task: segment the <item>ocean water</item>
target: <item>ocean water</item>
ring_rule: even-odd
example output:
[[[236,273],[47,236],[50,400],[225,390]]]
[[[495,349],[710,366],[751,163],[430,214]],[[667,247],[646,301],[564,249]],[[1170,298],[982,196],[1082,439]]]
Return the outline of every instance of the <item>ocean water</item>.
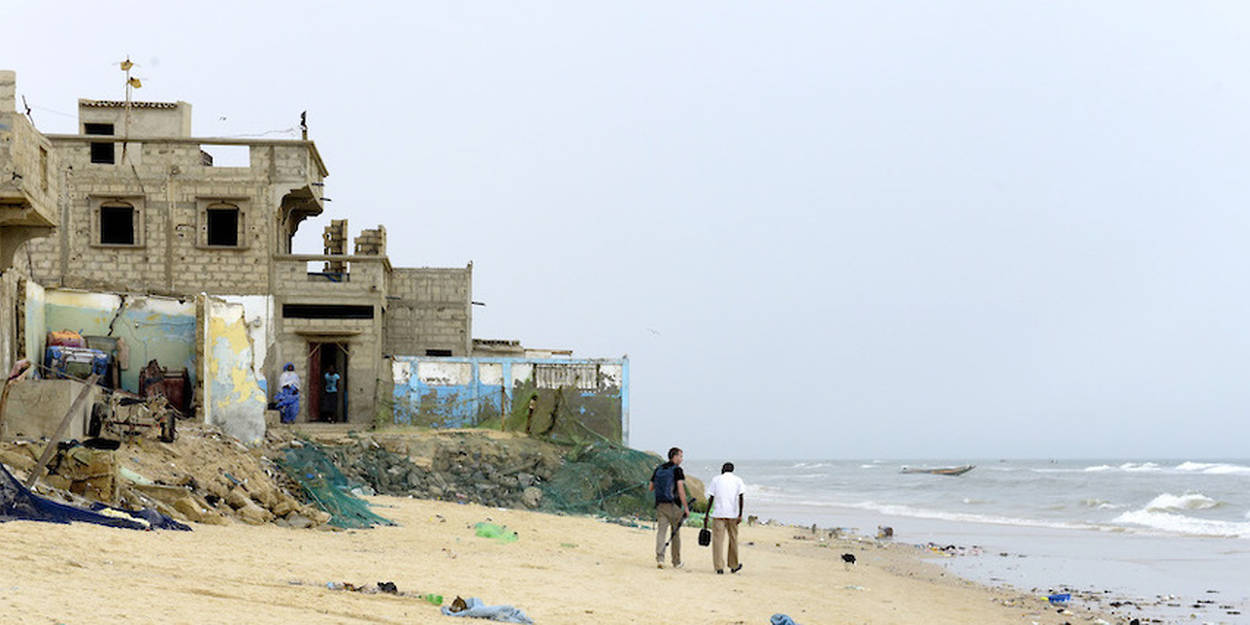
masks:
[[[1250,616],[1229,614],[1250,607],[1250,460],[981,460],[872,460],[736,461],[736,474],[748,483],[746,513],[787,523],[850,528],[862,534],[875,534],[878,524],[893,527],[896,542],[980,547],[979,554],[942,560],[953,572],[971,579],[1028,590],[1067,587],[1095,591],[1154,604],[1133,615],[1162,617],[1168,622],[1250,623]],[[899,473],[902,467],[950,466],[975,463],[976,469],[960,477]],[[687,461],[686,471],[706,481],[719,472],[721,462]]]

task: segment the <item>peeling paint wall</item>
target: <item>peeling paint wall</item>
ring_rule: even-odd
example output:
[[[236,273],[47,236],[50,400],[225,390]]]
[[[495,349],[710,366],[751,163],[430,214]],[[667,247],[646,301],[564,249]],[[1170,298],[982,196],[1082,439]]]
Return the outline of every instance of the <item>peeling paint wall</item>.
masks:
[[[246,296],[220,296],[224,301],[242,305],[253,352],[253,369],[258,373],[265,371],[266,362],[269,352],[275,341],[273,334],[274,297],[268,296]]]
[[[201,295],[205,299],[204,312],[205,350],[202,364],[203,386],[203,410],[206,423],[218,426],[227,434],[247,443],[258,442],[265,434],[264,414],[266,406],[266,396],[259,383],[249,319],[245,305]]]
[[[73,330],[85,336],[107,336],[124,339],[128,349],[127,358],[118,360],[121,367],[121,385],[126,390],[137,393],[139,372],[151,360],[155,359],[163,367],[170,369],[187,369],[193,386],[197,378],[195,363],[195,311],[193,302],[164,297],[95,293],[63,289],[50,289],[45,292],[44,330],[32,337],[30,315],[35,307],[28,298],[27,310],[28,324],[27,341],[36,338],[42,343],[47,330]],[[43,355],[42,347],[35,353]]]
[[[628,395],[628,359],[573,359],[449,358],[414,356],[395,356],[392,365],[394,410],[393,416],[395,424],[445,428],[485,426],[524,430],[529,401],[532,396],[538,396],[532,426],[535,433],[544,431],[556,415],[560,426],[574,429],[576,434],[596,435],[628,445],[629,428]]]
[[[32,280],[26,280],[25,324],[24,328],[25,342],[25,353],[32,362],[37,362],[41,361],[45,345],[47,328],[46,324],[45,305],[46,290]]]

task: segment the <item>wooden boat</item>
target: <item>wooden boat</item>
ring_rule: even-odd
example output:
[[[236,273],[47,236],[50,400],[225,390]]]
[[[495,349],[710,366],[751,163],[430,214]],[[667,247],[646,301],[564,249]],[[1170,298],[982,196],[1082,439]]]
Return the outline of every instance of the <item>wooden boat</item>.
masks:
[[[920,468],[903,467],[900,473],[909,474],[929,474],[949,476],[960,476],[972,470],[976,465],[963,465],[952,467]]]

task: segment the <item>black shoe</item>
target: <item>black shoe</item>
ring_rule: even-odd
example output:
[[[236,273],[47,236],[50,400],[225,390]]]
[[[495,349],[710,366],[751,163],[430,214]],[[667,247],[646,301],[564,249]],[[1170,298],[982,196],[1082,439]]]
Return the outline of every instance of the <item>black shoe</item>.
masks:
[[[717,569],[715,574],[722,575],[726,572],[722,569]]]
[[[743,566],[740,562],[740,564],[730,570],[731,573],[738,573],[742,568]]]

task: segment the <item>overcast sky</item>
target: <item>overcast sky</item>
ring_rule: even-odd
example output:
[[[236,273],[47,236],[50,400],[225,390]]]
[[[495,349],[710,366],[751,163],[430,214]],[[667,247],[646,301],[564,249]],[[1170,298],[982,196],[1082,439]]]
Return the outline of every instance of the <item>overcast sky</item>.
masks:
[[[327,213],[301,230],[300,251],[320,253],[320,231],[330,218],[348,218],[351,232],[385,223],[394,266],[474,266],[475,337],[522,339],[527,346],[573,348],[578,356],[630,356],[633,445],[656,450],[679,444],[696,458],[1244,457],[1250,433],[1250,71],[1250,4],[1243,2],[920,0],[913,2],[546,2],[260,3],[20,3],[6,12],[0,66],[18,70],[18,85],[44,132],[74,132],[76,97],[121,98],[120,60],[129,54],[144,85],[136,98],[192,102],[195,135],[289,134],[302,110],[329,169]]]

